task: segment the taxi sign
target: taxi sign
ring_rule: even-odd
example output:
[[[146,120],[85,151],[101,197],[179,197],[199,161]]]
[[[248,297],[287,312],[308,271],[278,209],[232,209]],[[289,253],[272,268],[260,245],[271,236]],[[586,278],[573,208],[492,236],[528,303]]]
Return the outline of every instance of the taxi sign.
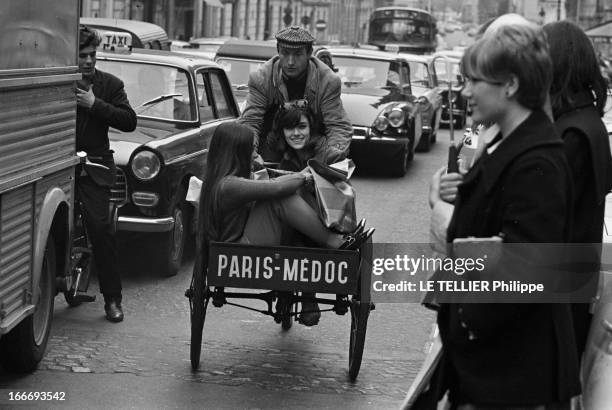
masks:
[[[278,246],[273,247],[227,243],[211,242],[210,247],[207,279],[210,286],[220,286],[237,288],[270,289],[285,291],[297,290],[315,292],[353,294],[357,291],[359,263],[359,255],[354,251]]]
[[[386,44],[385,47],[385,51],[392,53],[399,53],[400,49],[398,45],[396,44]]]
[[[100,45],[101,50],[106,52],[125,53],[129,53],[132,48],[132,37],[130,33],[123,32],[107,31],[99,31],[100,36],[101,34],[102,41]]]

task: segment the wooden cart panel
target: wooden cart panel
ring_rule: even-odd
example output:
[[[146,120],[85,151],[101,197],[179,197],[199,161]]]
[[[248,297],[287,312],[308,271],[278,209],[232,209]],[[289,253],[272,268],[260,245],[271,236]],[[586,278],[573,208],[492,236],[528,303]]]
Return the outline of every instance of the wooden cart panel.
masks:
[[[356,294],[358,288],[359,270],[359,254],[355,251],[293,247],[275,247],[213,242],[210,245],[208,269],[208,285],[228,287],[258,289],[269,289],[283,291],[296,291],[343,294]]]

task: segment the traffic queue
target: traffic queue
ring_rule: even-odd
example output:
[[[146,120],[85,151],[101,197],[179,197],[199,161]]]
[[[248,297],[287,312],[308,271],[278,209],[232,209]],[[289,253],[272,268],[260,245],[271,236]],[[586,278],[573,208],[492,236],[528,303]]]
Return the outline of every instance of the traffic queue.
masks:
[[[207,308],[227,305],[232,298],[264,301],[266,314],[288,331],[294,321],[309,327],[318,325],[324,303],[337,315],[350,315],[349,377],[354,382],[361,367],[369,314],[375,307],[371,297],[374,228],[357,215],[351,177],[354,166],[376,169],[391,177],[407,177],[416,152],[429,152],[444,124],[450,128],[449,162],[434,175],[429,199],[433,211],[445,208],[444,239],[449,258],[460,258],[466,243],[546,243],[590,244],[600,250],[588,258],[589,272],[602,281],[592,301],[487,305],[460,301],[438,301],[433,286],[423,304],[436,311],[439,334],[405,401],[404,408],[435,408],[442,399],[459,409],[502,408],[570,408],[573,402],[593,410],[610,405],[612,318],[609,273],[601,263],[601,242],[607,231],[606,195],[612,187],[612,155],[603,117],[608,93],[596,59],[581,28],[566,22],[540,27],[520,19],[496,20],[464,53],[433,52],[434,20],[412,8],[377,9],[372,25],[375,46],[317,48],[314,37],[302,27],[289,26],[275,34],[276,42],[230,39],[220,44],[213,58],[188,49],[172,51],[166,33],[150,24],[78,17],[76,0],[59,0],[56,15],[42,15],[29,8],[18,12],[23,21],[5,26],[1,53],[15,57],[0,63],[0,87],[6,122],[0,129],[0,228],[0,364],[17,372],[33,371],[43,358],[51,330],[55,294],[62,292],[70,306],[92,301],[89,277],[96,270],[106,320],[119,324],[124,318],[115,234],[125,232],[143,233],[157,274],[171,277],[179,272],[188,243],[196,242],[193,276],[188,290],[192,369],[198,370]],[[31,22],[47,27],[65,41],[40,52],[37,38],[20,50],[10,40],[21,41]],[[415,19],[419,44],[408,33],[383,33],[376,19]],[[590,81],[589,86],[567,95],[568,71]],[[583,58],[568,62],[568,46],[558,36],[570,32]],[[533,288],[531,283],[498,281],[504,293]],[[481,282],[466,275],[461,289],[482,288]],[[473,140],[454,144],[452,131],[465,132]],[[259,289],[261,293],[235,292],[234,288]],[[545,266],[545,255],[530,255]],[[26,132],[25,121],[41,133]],[[473,149],[467,161],[462,145]],[[57,29],[57,18],[71,23]]]

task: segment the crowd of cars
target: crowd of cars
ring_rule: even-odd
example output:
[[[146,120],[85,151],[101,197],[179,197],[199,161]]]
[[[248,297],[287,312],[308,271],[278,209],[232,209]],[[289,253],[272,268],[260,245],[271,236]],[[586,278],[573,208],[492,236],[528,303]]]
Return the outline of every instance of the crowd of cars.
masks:
[[[103,30],[130,32],[133,39],[131,52],[104,47],[98,53],[98,68],[122,78],[131,103],[138,116],[138,128],[133,132],[122,132],[112,129],[109,136],[119,170],[118,181],[113,190],[115,202],[120,205],[117,227],[118,231],[145,232],[156,240],[150,240],[152,265],[161,275],[170,276],[178,272],[186,243],[195,223],[195,209],[185,198],[191,176],[203,179],[209,140],[219,123],[238,118],[247,98],[249,75],[277,53],[275,41],[257,41],[228,38],[212,39],[193,39],[188,42],[170,41],[163,31],[159,32],[148,23],[140,25],[128,21],[96,19],[83,19],[85,23]],[[354,129],[350,155],[357,164],[374,165],[385,173],[395,176],[404,176],[416,151],[427,151],[435,141],[441,123],[448,119],[448,92],[446,72],[457,72],[448,58],[400,54],[360,48],[338,46],[329,48],[338,75],[342,79],[341,99]],[[455,103],[454,117],[458,127],[465,123],[465,108],[458,108]],[[457,99],[460,83],[453,83],[453,100]]]
[[[114,200],[121,206],[118,218],[118,230],[143,232],[157,237],[150,243],[156,248],[149,252],[159,273],[168,276],[178,272],[187,239],[194,226],[196,213],[192,204],[186,201],[186,194],[191,177],[203,178],[210,137],[220,123],[238,118],[247,96],[249,75],[276,54],[276,42],[232,39],[195,39],[188,42],[170,41],[164,33],[145,23],[141,25],[113,20],[109,22],[93,19],[82,19],[82,23],[104,30],[131,32],[133,48],[129,53],[108,52],[112,47],[98,53],[98,67],[123,79],[130,100],[138,115],[138,128],[133,132],[111,131],[109,136],[119,170],[117,183],[113,189]],[[354,128],[351,155],[356,163],[372,161],[391,175],[404,176],[416,150],[427,151],[434,142],[441,124],[460,129],[466,125],[470,107],[460,93],[464,83],[459,68],[461,51],[449,51],[427,56],[385,52],[359,48],[337,46],[328,48],[342,82],[341,99]],[[608,198],[604,242],[612,242],[612,198]],[[604,119],[612,137],[612,108]],[[601,315],[611,315],[604,308],[597,317],[603,323]]]

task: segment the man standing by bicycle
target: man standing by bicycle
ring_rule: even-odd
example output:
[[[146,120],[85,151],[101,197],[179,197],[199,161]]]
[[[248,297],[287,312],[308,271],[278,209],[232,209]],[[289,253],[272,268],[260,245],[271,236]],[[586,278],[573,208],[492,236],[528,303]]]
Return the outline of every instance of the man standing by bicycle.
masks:
[[[249,77],[249,93],[244,111],[238,121],[254,129],[259,140],[260,153],[265,160],[278,161],[283,155],[270,146],[268,135],[272,129],[274,115],[287,104],[307,109],[313,114],[315,125],[313,131],[317,138],[325,138],[327,142],[326,146],[334,150],[339,150],[347,154],[353,133],[353,129],[340,99],[341,87],[340,78],[326,65],[318,59],[312,56],[314,37],[306,30],[296,26],[283,29],[276,34],[278,55],[269,60],[256,72]]]
[[[86,151],[89,160],[109,167],[108,177],[94,179],[90,176],[82,173],[76,178],[76,194],[82,203],[87,232],[91,239],[93,253],[100,285],[100,290],[104,297],[106,319],[112,322],[123,321],[121,280],[117,265],[115,237],[110,228],[110,188],[114,183],[116,169],[113,158],[113,152],[110,148],[108,134],[109,126],[128,132],[136,128],[137,119],[134,111],[131,107],[124,89],[123,82],[114,76],[96,69],[96,50],[102,39],[97,32],[81,25],[79,36],[79,70],[84,78],[77,85],[77,108],[76,145],[77,151]]]

